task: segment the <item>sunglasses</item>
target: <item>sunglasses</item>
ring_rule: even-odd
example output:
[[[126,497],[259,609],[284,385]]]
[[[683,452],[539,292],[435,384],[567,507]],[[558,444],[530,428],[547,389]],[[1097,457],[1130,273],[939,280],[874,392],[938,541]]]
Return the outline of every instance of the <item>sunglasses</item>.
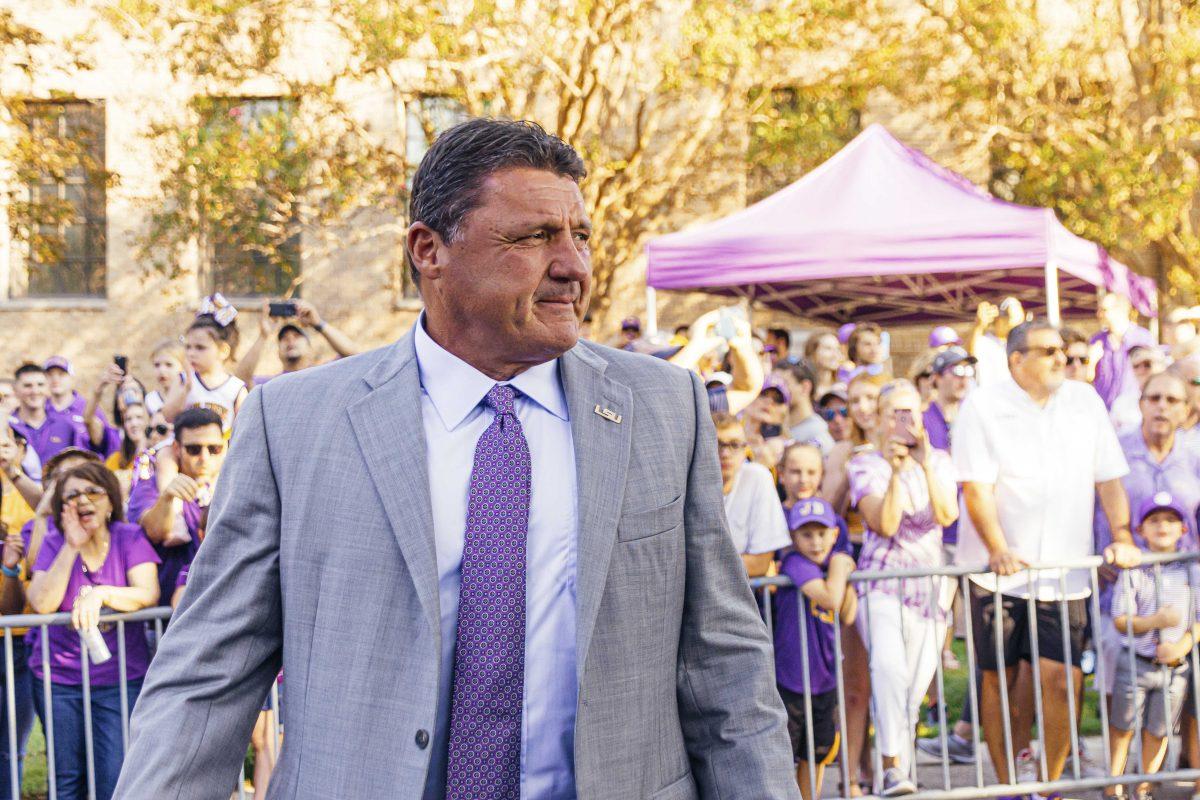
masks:
[[[87,489],[76,490],[68,493],[63,496],[64,503],[73,503],[82,497],[86,497],[93,504],[108,496],[106,490],[96,487],[85,488]]]
[[[849,415],[849,409],[847,408],[834,409],[826,408],[819,412],[821,417],[827,422],[831,422],[837,417],[847,418]]]
[[[194,457],[200,456],[206,447],[209,455],[214,456],[220,455],[224,450],[225,444],[210,444],[208,445],[194,444],[181,445],[188,455]]]
[[[172,426],[163,424],[152,426],[147,426],[145,430],[146,436],[150,436],[156,433],[161,436],[166,436],[171,432]]]
[[[1060,346],[1043,346],[1041,347],[1031,347],[1021,348],[1018,352],[1025,354],[1031,354],[1047,358],[1052,358],[1065,354],[1064,348]]]
[[[975,367],[970,365],[960,364],[952,367],[945,371],[956,377],[965,378],[971,378],[975,377],[976,373]]]
[[[1087,366],[1090,362],[1090,356],[1072,356],[1068,355],[1066,359],[1066,363],[1071,366]]]
[[[1144,396],[1143,400],[1150,403],[1155,404],[1165,401],[1168,406],[1175,406],[1186,402],[1185,398],[1171,395],[1158,394],[1157,393]]]

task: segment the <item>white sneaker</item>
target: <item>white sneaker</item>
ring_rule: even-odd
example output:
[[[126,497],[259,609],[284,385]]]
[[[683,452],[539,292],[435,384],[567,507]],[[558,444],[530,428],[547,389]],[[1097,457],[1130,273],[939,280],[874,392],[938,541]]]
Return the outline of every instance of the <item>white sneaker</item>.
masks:
[[[1085,779],[1108,777],[1109,773],[1106,768],[1105,764],[1096,762],[1086,748],[1082,739],[1079,743],[1079,750],[1081,777]],[[1068,762],[1068,769],[1070,765]]]
[[[1032,748],[1024,748],[1017,756],[1015,760],[1016,774],[1016,783],[1034,783],[1039,782],[1039,764],[1037,756]]]
[[[880,796],[885,797],[895,797],[916,793],[916,787],[903,771],[895,767],[891,767],[885,771],[882,781]]]

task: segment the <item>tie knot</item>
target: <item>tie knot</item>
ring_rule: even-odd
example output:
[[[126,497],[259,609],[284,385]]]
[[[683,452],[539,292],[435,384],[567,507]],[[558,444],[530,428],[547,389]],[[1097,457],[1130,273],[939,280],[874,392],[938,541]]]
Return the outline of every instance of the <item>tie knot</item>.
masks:
[[[484,402],[499,415],[509,414],[515,416],[514,405],[515,391],[511,385],[495,384],[485,397]]]

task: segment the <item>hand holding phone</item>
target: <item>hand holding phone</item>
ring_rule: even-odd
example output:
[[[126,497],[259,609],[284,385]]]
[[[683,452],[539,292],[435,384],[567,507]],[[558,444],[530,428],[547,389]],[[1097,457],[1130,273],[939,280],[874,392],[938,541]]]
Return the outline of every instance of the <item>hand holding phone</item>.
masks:
[[[127,374],[128,372],[127,366],[128,360],[125,355],[114,355],[113,359],[114,363],[123,373]]]
[[[896,409],[893,414],[890,438],[899,443],[911,448],[917,445],[917,438],[913,412],[908,409]]]
[[[297,304],[293,301],[284,301],[274,302],[269,302],[269,316],[274,317],[282,317],[284,318],[297,316]]]

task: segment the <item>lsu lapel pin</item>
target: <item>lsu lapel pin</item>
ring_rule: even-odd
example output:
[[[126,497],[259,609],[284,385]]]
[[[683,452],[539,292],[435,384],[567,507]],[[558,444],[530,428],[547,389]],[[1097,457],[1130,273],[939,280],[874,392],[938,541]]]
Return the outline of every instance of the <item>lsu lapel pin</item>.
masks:
[[[602,408],[598,403],[594,409],[594,413],[609,421],[620,424],[622,420],[622,416],[607,408]]]

